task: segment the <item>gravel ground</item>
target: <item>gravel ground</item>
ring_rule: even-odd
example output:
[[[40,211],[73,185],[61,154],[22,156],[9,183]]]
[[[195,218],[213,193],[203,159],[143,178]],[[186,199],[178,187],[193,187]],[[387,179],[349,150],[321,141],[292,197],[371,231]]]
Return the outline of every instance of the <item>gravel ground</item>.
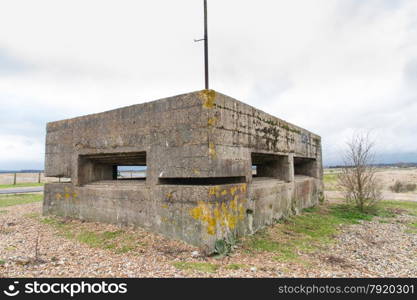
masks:
[[[41,202],[2,208],[0,215],[0,277],[337,277],[415,277],[417,273],[417,233],[410,231],[406,223],[416,222],[417,218],[406,215],[400,215],[390,223],[383,223],[377,217],[373,221],[344,227],[334,243],[310,255],[301,254],[302,262],[279,262],[273,259],[273,253],[249,253],[239,248],[229,257],[221,259],[203,257],[198,254],[197,249],[179,241],[173,241],[158,235],[148,233],[140,229],[123,229],[136,238],[141,246],[134,251],[118,254],[111,250],[91,247],[75,240],[62,237],[54,226],[40,222],[34,215],[41,213]],[[176,262],[194,262],[215,264],[217,268],[213,273],[201,272],[193,270],[180,270],[172,265]],[[100,232],[121,230],[117,226],[95,223],[83,223],[79,221],[71,221],[71,225],[88,227],[92,231]],[[39,261],[34,261],[37,237],[39,236]],[[231,263],[242,266],[237,270],[230,270]]]
[[[347,226],[336,239],[336,243],[327,249],[326,253],[316,253],[315,257],[324,263],[323,270],[312,272],[311,275],[316,276],[334,276],[343,277],[347,276],[358,277],[417,277],[417,235],[416,231],[411,231],[407,224],[415,222],[417,218],[409,215],[398,215],[392,223],[382,223],[384,219],[376,218],[370,222],[364,222],[360,224]]]

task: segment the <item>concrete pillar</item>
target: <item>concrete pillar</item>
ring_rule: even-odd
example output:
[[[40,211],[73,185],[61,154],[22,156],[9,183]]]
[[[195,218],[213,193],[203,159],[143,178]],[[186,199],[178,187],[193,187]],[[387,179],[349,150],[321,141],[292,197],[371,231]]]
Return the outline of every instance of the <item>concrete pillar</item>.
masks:
[[[285,157],[285,168],[286,172],[284,180],[287,182],[294,182],[294,155],[293,153],[289,153],[288,156]]]
[[[118,167],[117,165],[113,165],[112,168],[112,180],[117,180],[118,178]]]

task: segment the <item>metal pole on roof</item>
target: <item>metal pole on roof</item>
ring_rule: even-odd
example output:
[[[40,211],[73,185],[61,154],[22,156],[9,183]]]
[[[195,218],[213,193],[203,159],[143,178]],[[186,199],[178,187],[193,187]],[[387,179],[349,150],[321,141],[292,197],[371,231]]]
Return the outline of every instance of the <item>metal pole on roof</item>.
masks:
[[[208,48],[208,17],[207,0],[204,0],[204,39],[194,40],[196,42],[204,41],[204,53],[205,71],[205,89],[209,90],[209,67]]]

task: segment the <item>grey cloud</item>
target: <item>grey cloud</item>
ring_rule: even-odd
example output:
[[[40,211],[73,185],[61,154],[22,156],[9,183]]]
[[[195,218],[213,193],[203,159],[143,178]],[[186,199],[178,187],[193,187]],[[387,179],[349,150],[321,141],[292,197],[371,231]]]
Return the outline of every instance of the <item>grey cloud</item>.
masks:
[[[0,160],[0,170],[43,170],[44,168],[44,164],[43,160],[36,161],[20,159],[21,160]]]
[[[402,7],[406,2],[411,0],[365,0],[367,1],[361,0],[347,0],[343,1],[337,1],[337,4],[341,11],[343,11],[345,15],[352,16],[359,15],[362,11],[368,7],[372,7],[373,11],[372,16],[376,16],[381,13],[381,10],[390,11],[395,11]]]
[[[25,61],[14,56],[8,51],[4,48],[0,47],[0,76],[9,75],[13,75],[17,73],[25,72],[29,71],[33,69],[33,66]]]
[[[0,134],[8,134],[32,137],[36,136],[37,138],[43,139],[45,133],[46,123],[52,121],[69,117],[69,113],[53,107],[43,106],[33,98],[23,98],[13,95],[0,93],[0,103],[3,103],[0,107]]]
[[[287,76],[277,76],[273,79],[268,79],[256,81],[253,85],[249,93],[248,97],[248,101],[257,106],[261,108],[267,109],[271,101],[277,101],[282,94],[292,88],[293,84],[288,78]]]
[[[406,65],[404,69],[404,73],[405,81],[411,85],[412,87],[417,88],[417,58],[413,58],[415,59],[409,61]]]

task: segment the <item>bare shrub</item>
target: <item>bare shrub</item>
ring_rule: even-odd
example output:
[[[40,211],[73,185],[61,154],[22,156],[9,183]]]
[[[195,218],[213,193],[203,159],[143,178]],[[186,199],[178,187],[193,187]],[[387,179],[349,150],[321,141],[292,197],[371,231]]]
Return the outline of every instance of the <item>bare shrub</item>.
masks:
[[[390,190],[393,192],[398,193],[402,192],[404,190],[404,186],[402,182],[398,180],[396,180],[394,184],[391,187],[390,185]]]
[[[417,184],[407,184],[406,186],[406,190],[409,192],[415,191],[417,188]]]
[[[35,251],[34,260],[35,262],[39,261],[39,253],[40,237],[40,230],[38,227],[37,234],[35,242],[34,253]]]
[[[374,144],[370,139],[369,134],[358,133],[353,136],[349,142],[347,142],[347,148],[344,155],[344,166],[338,177],[338,184],[344,195],[347,202],[352,203],[362,211],[364,211],[373,206],[382,199],[382,186],[376,177],[376,168],[372,165],[374,161]]]
[[[28,259],[26,262],[26,264],[32,264],[36,265],[37,264],[42,264],[46,262],[42,259],[41,258],[40,253],[41,235],[41,231],[39,226],[37,229],[36,236],[34,244],[34,253],[33,257]]]
[[[397,193],[402,193],[415,191],[417,189],[417,185],[415,184],[409,183],[405,183],[398,180],[393,184],[395,185],[390,186],[391,191]]]

